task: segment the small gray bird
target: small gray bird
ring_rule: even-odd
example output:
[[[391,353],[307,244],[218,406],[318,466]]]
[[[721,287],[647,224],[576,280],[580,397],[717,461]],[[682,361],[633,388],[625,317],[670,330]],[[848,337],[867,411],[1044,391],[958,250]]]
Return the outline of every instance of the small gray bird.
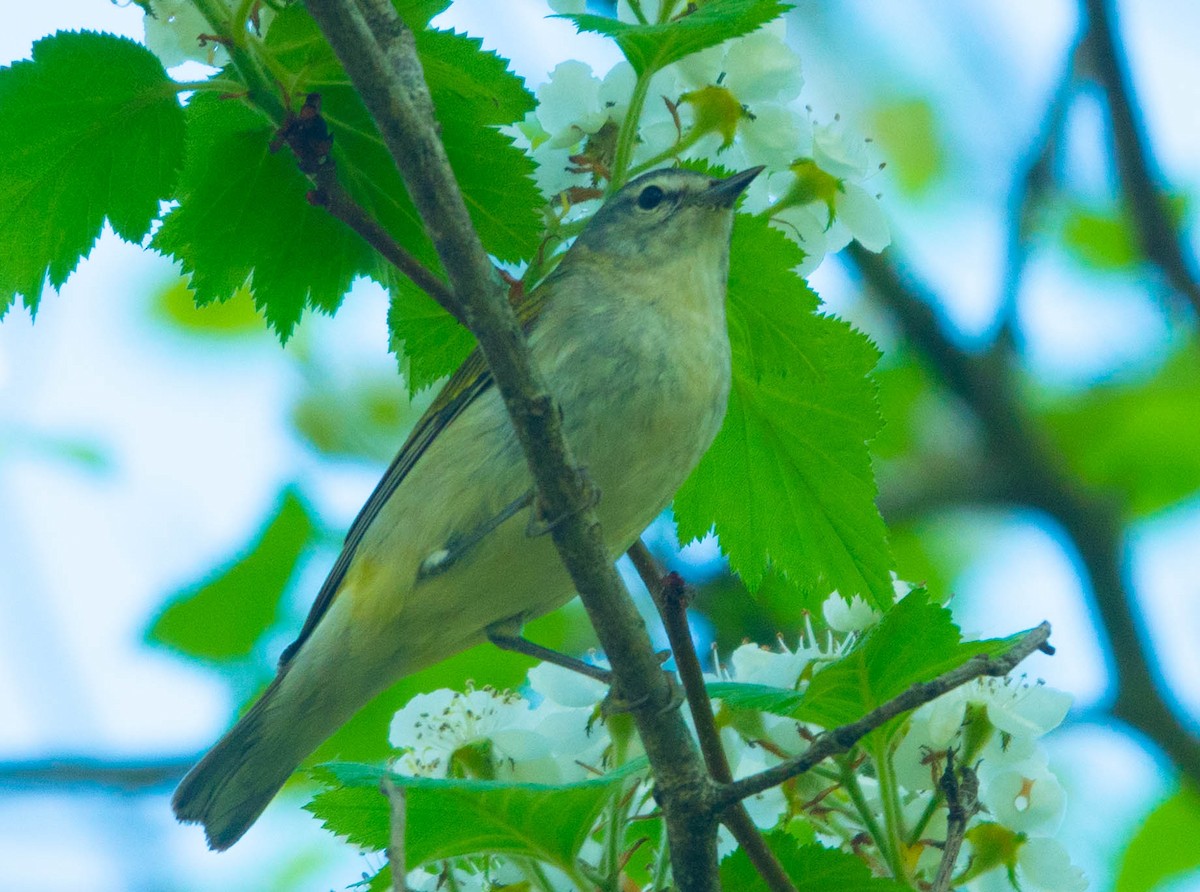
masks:
[[[510,630],[567,602],[575,593],[549,536],[535,535],[531,477],[504,405],[478,350],[464,362],[425,413],[354,522],[341,552],[298,636],[281,657],[277,676],[258,701],[187,775],[174,795],[173,808],[180,821],[201,823],[212,849],[226,850],[248,830],[301,761],[375,696],[398,679],[488,639],[489,630]],[[600,494],[598,517],[615,560],[665,507],[712,442],[723,420],[730,386],[730,352],[725,316],[729,245],[736,199],[762,169],[756,167],[722,180],[684,169],[654,170],[627,183],[596,213],[549,277],[530,294],[522,312],[533,356],[560,402],[566,437]]]

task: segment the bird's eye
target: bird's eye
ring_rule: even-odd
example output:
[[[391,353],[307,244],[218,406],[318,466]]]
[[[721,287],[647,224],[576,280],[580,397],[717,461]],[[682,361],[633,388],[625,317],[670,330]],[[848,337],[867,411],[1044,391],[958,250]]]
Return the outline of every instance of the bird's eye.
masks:
[[[637,203],[638,207],[644,210],[651,210],[658,206],[662,201],[664,197],[664,190],[655,185],[650,185],[641,191],[637,199]]]

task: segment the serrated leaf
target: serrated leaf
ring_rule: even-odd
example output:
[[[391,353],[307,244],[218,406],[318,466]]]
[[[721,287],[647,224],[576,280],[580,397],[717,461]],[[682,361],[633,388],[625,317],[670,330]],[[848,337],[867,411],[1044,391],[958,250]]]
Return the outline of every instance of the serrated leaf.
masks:
[[[282,339],[287,340],[306,308],[334,312],[356,276],[370,273],[382,278],[381,262],[369,246],[342,223],[305,199],[311,185],[287,152],[272,153],[269,148],[274,132],[269,123],[244,105],[209,94],[194,97],[188,107],[189,136],[188,159],[180,184],[181,205],[168,214],[151,245],[180,261],[199,305],[230,299],[247,281],[257,306]]]
[[[797,718],[832,727],[852,722],[901,693],[913,684],[930,680],[961,665],[978,654],[999,655],[1017,643],[1023,634],[1003,639],[963,642],[947,608],[928,601],[928,592],[915,590],[892,609],[852,652],[815,675],[805,693],[805,699],[795,711]]]
[[[139,243],[159,214],[159,202],[170,197],[184,154],[184,116],[172,84],[158,59],[141,45],[125,38],[91,32],[61,32],[34,43],[31,61],[22,61],[0,71],[0,317],[19,293],[30,310],[35,312],[47,277],[54,288],[60,287],[91,249],[106,219],[121,238]]]
[[[708,684],[710,695],[739,708],[758,710],[831,728],[852,723],[917,683],[928,681],[959,666],[978,654],[1001,655],[1021,639],[1024,633],[1002,639],[965,642],[948,609],[929,600],[928,592],[918,588],[894,606],[851,652],[815,673],[804,692],[759,685],[732,683]]]
[[[561,16],[572,21],[580,32],[599,33],[613,38],[638,75],[658,70],[689,55],[749,33],[786,12],[792,5],[776,0],[711,0],[667,23],[642,25],[626,23],[613,18],[591,14],[573,14]]]
[[[894,599],[885,529],[874,502],[876,491],[867,444],[881,424],[869,373],[879,355],[867,338],[840,320],[815,314],[817,298],[791,270],[801,259],[797,246],[760,219],[739,214],[734,227],[728,297],[730,338],[733,355],[733,386],[725,422],[712,447],[676,496],[674,508],[681,542],[705,536],[714,526],[731,566],[752,589],[773,565],[805,594],[823,597],[835,588],[848,597],[859,593],[884,610]]]
[[[310,509],[293,488],[286,488],[266,523],[241,556],[209,580],[173,595],[147,632],[147,639],[194,656],[214,660],[227,660],[248,655],[264,632],[275,623],[282,598],[302,556],[317,534],[317,521]]]
[[[394,5],[401,17],[413,31],[426,27],[431,19],[447,9],[450,5],[451,0],[394,0]]]
[[[450,32],[418,31],[415,37],[441,126],[441,136],[477,231],[487,250],[503,261],[519,261],[534,251],[542,229],[536,210],[543,202],[532,178],[533,162],[495,127],[518,120],[535,105],[522,80],[507,70],[507,60],[481,49],[479,40]],[[266,41],[280,63],[295,74],[293,93],[320,92],[323,114],[333,135],[333,155],[341,182],[358,202],[423,263],[437,271],[438,263],[392,159],[369,115],[315,24],[301,6],[292,7],[278,16]],[[412,391],[452,371],[445,358],[465,356],[474,340],[446,313],[403,281],[396,286],[393,271],[377,266],[356,270],[390,286],[394,301],[415,311],[393,311],[389,328],[395,348],[403,343],[410,365]]]
[[[406,791],[406,853],[409,869],[433,861],[473,854],[497,854],[531,858],[574,872],[576,858],[607,801],[631,777],[646,770],[643,760],[596,779],[572,784],[545,785],[459,779],[413,778],[386,772],[382,767],[352,763],[336,763],[322,766],[317,775],[334,788],[316,796],[305,808],[322,820],[324,826],[359,846],[382,851],[388,845],[390,822],[389,804],[379,788],[385,774]]]
[[[824,847],[818,844],[799,845],[796,840],[784,832],[774,832],[766,836],[767,845],[776,856],[798,892],[903,892],[907,887],[892,879],[874,876],[864,862],[854,854]],[[744,851],[739,849],[720,863],[721,888],[741,892],[768,892],[769,887],[751,864]]]
[[[1116,892],[1148,892],[1166,881],[1200,870],[1200,847],[1195,844],[1200,835],[1200,796],[1192,786],[1184,786],[1156,806],[1152,812],[1138,824],[1135,832],[1121,855],[1115,886]]]
[[[474,336],[430,297],[406,281],[400,281],[392,288],[388,316],[388,329],[392,337],[391,349],[398,355],[403,355],[407,359],[405,379],[411,396],[454,372],[475,346]]]

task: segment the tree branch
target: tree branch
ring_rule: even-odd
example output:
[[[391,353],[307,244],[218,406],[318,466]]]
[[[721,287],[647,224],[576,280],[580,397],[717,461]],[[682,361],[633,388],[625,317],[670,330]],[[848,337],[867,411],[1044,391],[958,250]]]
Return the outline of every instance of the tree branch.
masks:
[[[307,6],[351,79],[377,126],[429,234],[468,325],[477,338],[508,409],[538,489],[540,514],[557,519],[550,532],[612,665],[620,695],[629,705],[655,776],[655,790],[665,816],[676,884],[685,892],[714,892],[718,889],[714,818],[711,803],[713,787],[680,712],[670,707],[672,693],[639,614],[617,574],[591,505],[592,495],[563,436],[558,407],[540,371],[534,367],[523,334],[474,230],[442,145],[411,31],[399,18],[390,0],[308,0]]]
[[[134,793],[154,791],[174,786],[194,764],[197,758],[193,753],[185,756],[137,760],[110,760],[68,755],[23,761],[0,762],[0,788],[62,787],[74,789],[82,787],[101,787]]]
[[[1143,254],[1162,271],[1171,287],[1187,298],[1195,310],[1200,311],[1200,281],[1195,260],[1186,249],[1171,217],[1149,140],[1138,114],[1131,77],[1117,37],[1110,0],[1081,0],[1081,11],[1088,23],[1086,45],[1097,79],[1103,88],[1109,110],[1117,174]]]
[[[728,806],[778,785],[811,769],[827,758],[847,752],[862,738],[887,722],[979,677],[1006,675],[1035,651],[1045,647],[1050,635],[1050,623],[1043,622],[1029,632],[1007,652],[999,657],[980,655],[928,682],[918,683],[870,712],[858,721],[821,733],[802,755],[758,773],[720,787],[717,793],[718,804]]]
[[[1001,339],[1007,340],[1009,348],[1015,347],[1019,336],[1017,321],[1018,298],[1029,254],[1028,237],[1035,221],[1035,213],[1044,197],[1055,185],[1055,162],[1059,144],[1077,86],[1079,56],[1083,40],[1082,31],[1068,52],[1064,65],[1053,91],[1037,135],[1021,161],[1009,195],[1005,247],[1005,264],[1000,295]]]
[[[954,752],[951,748],[946,754],[946,765],[940,784],[947,806],[947,833],[938,870],[930,892],[950,892],[954,869],[970,820],[978,811],[978,778],[970,765],[961,765],[956,774]]]
[[[676,573],[666,574],[640,538],[627,553],[658,607],[675,659],[676,667],[682,681],[706,766],[713,779],[719,783],[731,783],[733,776],[715,721],[711,703],[687,619],[688,594],[683,579]],[[795,887],[753,822],[743,804],[739,803],[723,814],[722,820],[768,887],[775,892],[796,892]]]
[[[923,352],[952,391],[977,415],[983,427],[991,456],[1013,482],[1011,498],[1039,509],[1058,521],[1075,544],[1091,582],[1091,598],[1115,662],[1115,698],[1111,713],[1153,739],[1188,777],[1200,784],[1200,742],[1180,721],[1162,697],[1146,644],[1147,635],[1136,615],[1126,576],[1126,545],[1118,506],[1081,488],[1017,402],[1006,355],[995,352],[979,356],[966,353],[950,340],[933,310],[936,300],[895,260],[896,250],[889,251],[890,260],[851,245],[846,254],[916,347]]]
[[[407,860],[405,851],[407,822],[406,793],[405,788],[396,786],[390,775],[385,775],[380,790],[388,800],[390,819],[389,840],[387,850],[388,863],[391,867],[392,892],[407,892],[406,876],[407,872]]]

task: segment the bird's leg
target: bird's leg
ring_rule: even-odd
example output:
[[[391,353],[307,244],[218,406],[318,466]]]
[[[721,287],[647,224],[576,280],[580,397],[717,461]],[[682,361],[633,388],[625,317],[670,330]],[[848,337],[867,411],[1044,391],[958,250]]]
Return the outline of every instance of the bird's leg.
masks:
[[[551,518],[544,518],[539,505],[532,513],[526,529],[526,535],[531,538],[537,537],[549,533],[566,518],[566,514]],[[601,495],[599,487],[594,483],[584,467],[580,466],[574,469],[587,493],[587,501],[578,510],[584,510],[595,507],[599,503]],[[533,494],[531,492],[528,497],[532,499]]]
[[[441,574],[449,570],[467,553],[501,525],[533,502],[533,491],[524,494],[505,507],[498,513],[465,534],[455,534],[446,542],[445,546],[431,553],[421,562],[417,575],[418,582]]]
[[[521,636],[521,617],[516,617],[492,625],[485,631],[490,642],[500,648],[529,656],[561,667],[586,676],[605,684],[611,684],[612,676],[610,671],[535,643]]]

